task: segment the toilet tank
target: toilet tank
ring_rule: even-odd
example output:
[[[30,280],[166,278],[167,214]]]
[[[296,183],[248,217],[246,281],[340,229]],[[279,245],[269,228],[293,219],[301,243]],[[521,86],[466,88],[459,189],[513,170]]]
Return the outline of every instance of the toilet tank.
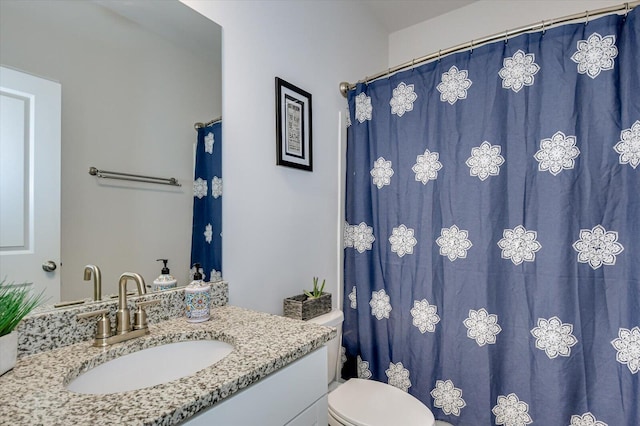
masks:
[[[341,354],[341,337],[342,325],[344,318],[342,310],[334,310],[328,313],[308,320],[308,322],[314,323],[325,326],[334,327],[337,329],[337,336],[326,343],[328,351],[328,369],[328,385],[338,378],[338,371]]]

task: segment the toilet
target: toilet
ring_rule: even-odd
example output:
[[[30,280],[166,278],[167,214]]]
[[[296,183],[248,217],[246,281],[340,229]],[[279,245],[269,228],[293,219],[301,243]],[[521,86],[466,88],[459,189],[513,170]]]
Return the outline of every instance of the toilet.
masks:
[[[340,341],[342,324],[344,317],[342,311],[336,310],[308,321],[325,326],[336,327],[338,331],[337,337],[327,343],[328,355],[328,383],[329,387],[328,404],[329,426],[387,426],[392,425],[415,426],[452,426],[447,423],[435,421],[433,413],[415,397],[393,386],[373,380],[351,379],[341,384],[337,382],[339,376],[341,349]]]

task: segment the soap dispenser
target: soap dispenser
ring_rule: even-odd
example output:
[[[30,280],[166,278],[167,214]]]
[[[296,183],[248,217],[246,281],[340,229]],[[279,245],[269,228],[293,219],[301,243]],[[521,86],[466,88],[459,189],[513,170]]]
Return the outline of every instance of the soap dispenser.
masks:
[[[193,266],[195,270],[193,281],[189,285],[185,287],[185,310],[186,320],[193,323],[207,321],[210,317],[210,284],[202,282],[202,274],[199,272],[200,268],[200,263],[195,263]]]
[[[170,274],[170,270],[167,266],[168,259],[157,259],[157,261],[163,261],[164,265],[161,271],[161,275],[156,278],[153,282],[152,291],[159,291],[171,289],[177,287],[177,280]]]

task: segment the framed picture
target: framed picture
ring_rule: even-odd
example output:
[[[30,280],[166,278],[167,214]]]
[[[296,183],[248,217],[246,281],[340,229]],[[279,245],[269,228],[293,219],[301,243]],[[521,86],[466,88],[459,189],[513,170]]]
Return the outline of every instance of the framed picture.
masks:
[[[305,91],[281,79],[276,76],[276,131],[277,157],[276,164],[305,170],[312,171],[312,95]]]

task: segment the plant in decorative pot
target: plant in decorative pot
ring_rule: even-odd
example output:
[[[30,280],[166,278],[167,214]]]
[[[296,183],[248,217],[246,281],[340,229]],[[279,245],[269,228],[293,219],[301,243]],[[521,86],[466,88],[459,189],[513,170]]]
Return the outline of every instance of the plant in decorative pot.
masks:
[[[0,283],[0,376],[14,367],[17,357],[17,333],[15,329],[23,318],[35,308],[42,300],[43,293],[36,295],[32,295],[26,283],[21,285],[6,284],[4,278]]]
[[[283,304],[284,316],[287,317],[302,320],[307,320],[329,312],[331,309],[331,294],[323,291],[325,286],[325,279],[319,287],[318,284],[318,278],[314,276],[313,280],[314,286],[312,291],[303,290],[303,294],[298,295],[284,299]]]

